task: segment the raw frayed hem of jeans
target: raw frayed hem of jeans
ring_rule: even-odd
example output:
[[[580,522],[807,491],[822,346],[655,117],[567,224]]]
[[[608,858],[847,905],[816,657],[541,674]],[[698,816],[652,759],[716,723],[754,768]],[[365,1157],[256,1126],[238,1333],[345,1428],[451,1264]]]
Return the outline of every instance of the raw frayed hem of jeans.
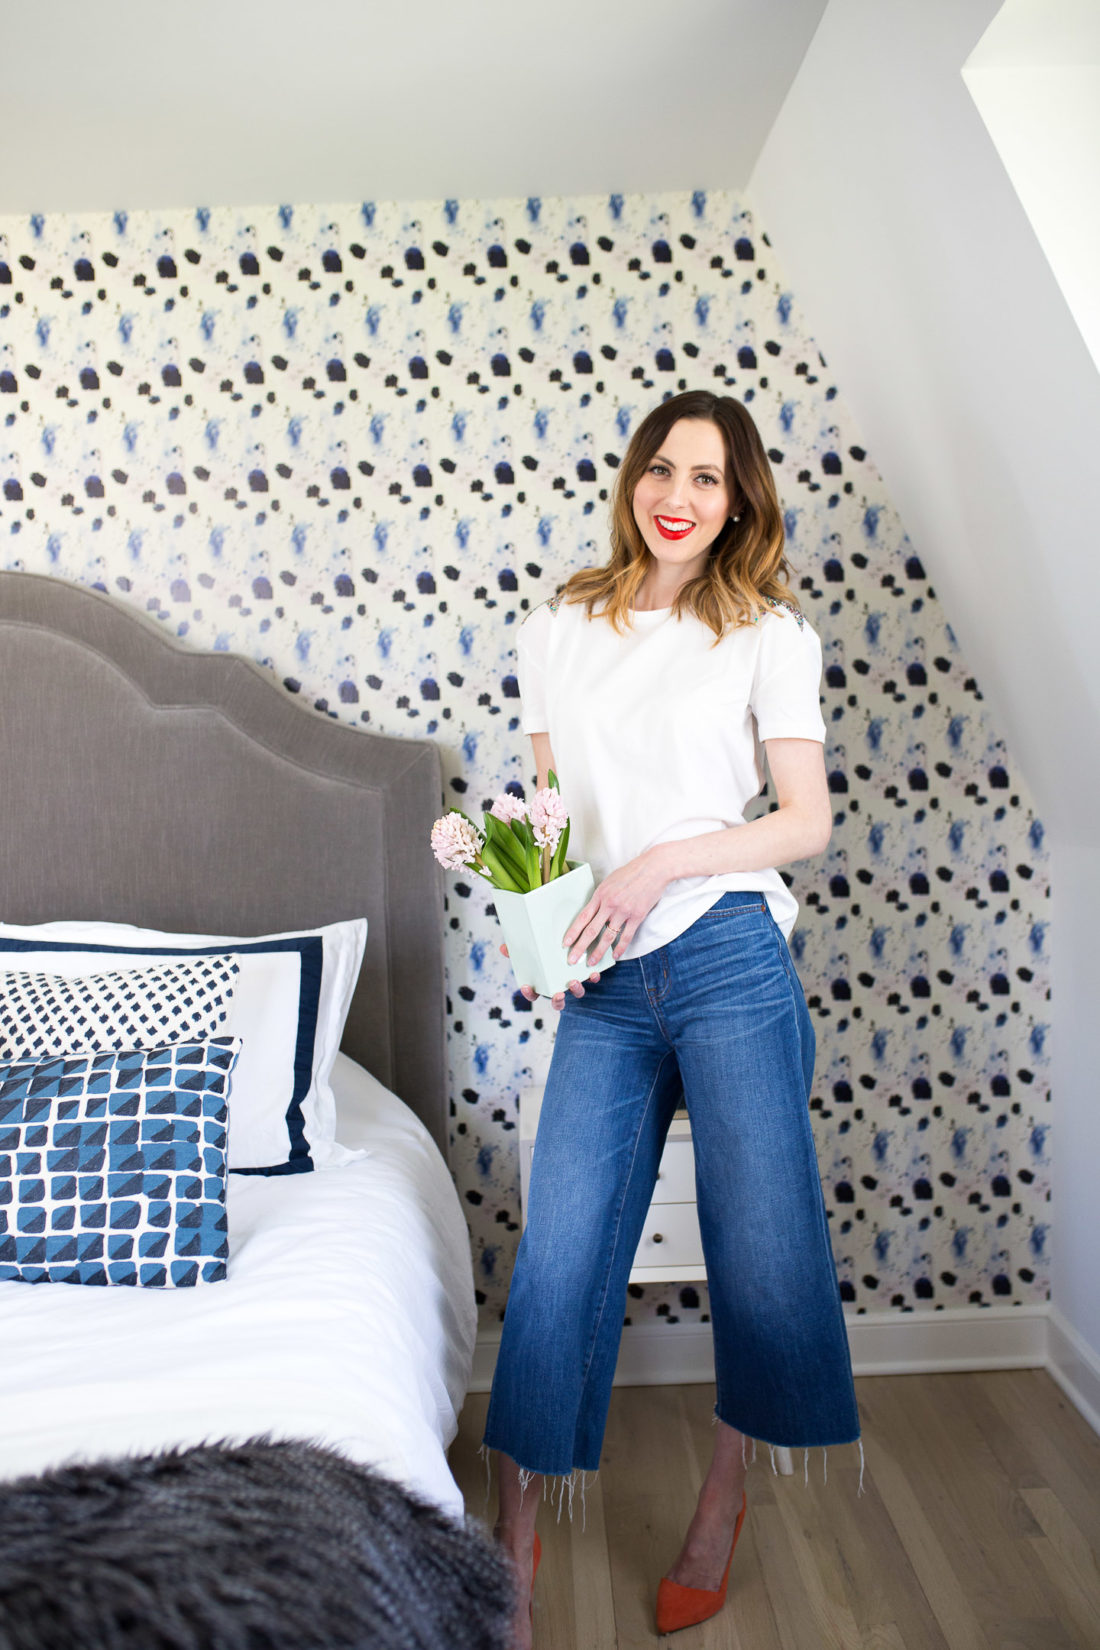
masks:
[[[586,1499],[587,1477],[597,1477],[596,1472],[575,1468],[567,1475],[548,1475],[518,1467],[521,1502],[532,1480],[541,1477],[543,1481],[542,1495],[544,1500],[556,1507],[557,1522],[561,1520],[563,1509],[567,1510],[569,1521],[573,1520],[576,1493],[579,1487],[582,1522],[582,1534],[586,1529]],[[486,1466],[486,1508],[488,1504],[491,1490],[491,1451],[489,1446],[483,1443],[479,1447],[478,1454],[484,1459]]]
[[[574,1499],[579,1484],[582,1522],[582,1534],[586,1529],[586,1489],[588,1473],[585,1469],[574,1469],[570,1474],[544,1478],[543,1487],[543,1499],[549,1499],[552,1506],[557,1497],[557,1520],[560,1524],[563,1506],[567,1506],[569,1520],[572,1522],[574,1514]]]
[[[863,1442],[861,1437],[854,1441],[858,1444],[860,1455],[860,1473],[857,1490],[857,1497],[864,1493],[863,1484],[865,1464],[865,1458]],[[751,1461],[746,1456],[747,1435],[742,1432],[742,1465],[746,1468],[756,1461],[757,1440],[753,1437]],[[827,1484],[827,1456],[829,1447],[844,1447],[843,1446],[821,1446],[823,1450],[823,1483]],[[808,1463],[810,1447],[804,1447],[804,1487],[808,1487]],[[779,1475],[775,1461],[775,1451],[778,1446],[768,1444],[773,1474]],[[714,1422],[720,1419],[715,1411]]]

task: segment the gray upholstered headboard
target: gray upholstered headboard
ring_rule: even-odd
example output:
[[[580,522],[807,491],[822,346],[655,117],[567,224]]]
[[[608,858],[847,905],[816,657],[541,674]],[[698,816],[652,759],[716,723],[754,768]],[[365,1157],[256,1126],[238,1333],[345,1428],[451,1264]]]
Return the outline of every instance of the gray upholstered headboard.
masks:
[[[366,914],[368,943],[343,1042],[345,1050],[407,1101],[443,1147],[447,1113],[442,950],[442,875],[429,850],[429,827],[441,809],[441,764],[434,744],[357,731],[295,701],[259,666],[231,655],[197,652],[175,642],[139,613],[94,590],[38,575],[0,571],[0,919],[23,924],[58,919],[114,920],[171,930],[248,935],[298,929]]]

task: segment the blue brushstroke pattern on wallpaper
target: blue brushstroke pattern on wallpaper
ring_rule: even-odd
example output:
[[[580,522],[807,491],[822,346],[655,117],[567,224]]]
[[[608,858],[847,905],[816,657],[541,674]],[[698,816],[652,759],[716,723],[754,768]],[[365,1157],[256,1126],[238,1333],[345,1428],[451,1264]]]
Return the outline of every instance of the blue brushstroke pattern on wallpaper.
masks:
[[[1045,1301],[1049,1291],[1048,864],[1042,826],[938,600],[762,229],[736,197],[700,190],[682,195],[330,205],[38,217],[0,221],[0,561],[93,584],[144,611],[194,646],[239,651],[271,666],[290,691],[357,725],[439,741],[448,803],[475,812],[508,784],[517,794],[533,784],[530,748],[519,732],[514,647],[517,624],[572,571],[604,556],[609,492],[631,429],[659,396],[702,385],[742,398],[756,417],[777,478],[799,594],[822,640],[833,840],[822,860],[789,872],[803,909],[792,943],[814,1016],[819,1052],[812,1115],[842,1293],[855,1310]],[[483,889],[448,878],[447,947],[452,1165],[468,1214],[486,1317],[500,1316],[519,1230],[516,1095],[548,1062],[554,1014],[516,993]],[[708,1312],[705,1288],[670,1285],[631,1290],[631,1319],[699,1320]]]

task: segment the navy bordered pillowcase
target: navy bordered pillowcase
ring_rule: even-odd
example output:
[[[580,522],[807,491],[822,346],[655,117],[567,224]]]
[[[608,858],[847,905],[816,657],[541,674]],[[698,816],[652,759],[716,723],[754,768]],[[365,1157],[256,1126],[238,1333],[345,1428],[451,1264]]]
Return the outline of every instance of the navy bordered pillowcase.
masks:
[[[0,1064],[0,1280],[177,1288],[224,1280],[227,1271],[226,1164],[231,1075],[240,1050],[240,1040],[223,1038],[147,1050],[73,1054]]]
[[[362,1157],[337,1143],[335,1103],[330,1077],[365,947],[367,919],[362,918],[305,931],[245,938],[171,933],[108,922],[56,922],[32,926],[0,924],[0,969],[78,977],[149,967],[188,958],[231,955],[238,968],[226,1030],[243,1044],[234,1074],[229,1133],[229,1170],[242,1173],[285,1174],[337,1166]]]

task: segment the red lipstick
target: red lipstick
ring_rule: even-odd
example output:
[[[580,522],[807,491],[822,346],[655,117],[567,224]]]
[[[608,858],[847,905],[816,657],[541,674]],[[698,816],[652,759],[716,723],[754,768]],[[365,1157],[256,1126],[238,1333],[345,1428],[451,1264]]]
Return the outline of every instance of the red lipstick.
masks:
[[[664,539],[675,541],[685,539],[693,529],[695,524],[682,518],[662,517],[653,518],[658,531]]]

